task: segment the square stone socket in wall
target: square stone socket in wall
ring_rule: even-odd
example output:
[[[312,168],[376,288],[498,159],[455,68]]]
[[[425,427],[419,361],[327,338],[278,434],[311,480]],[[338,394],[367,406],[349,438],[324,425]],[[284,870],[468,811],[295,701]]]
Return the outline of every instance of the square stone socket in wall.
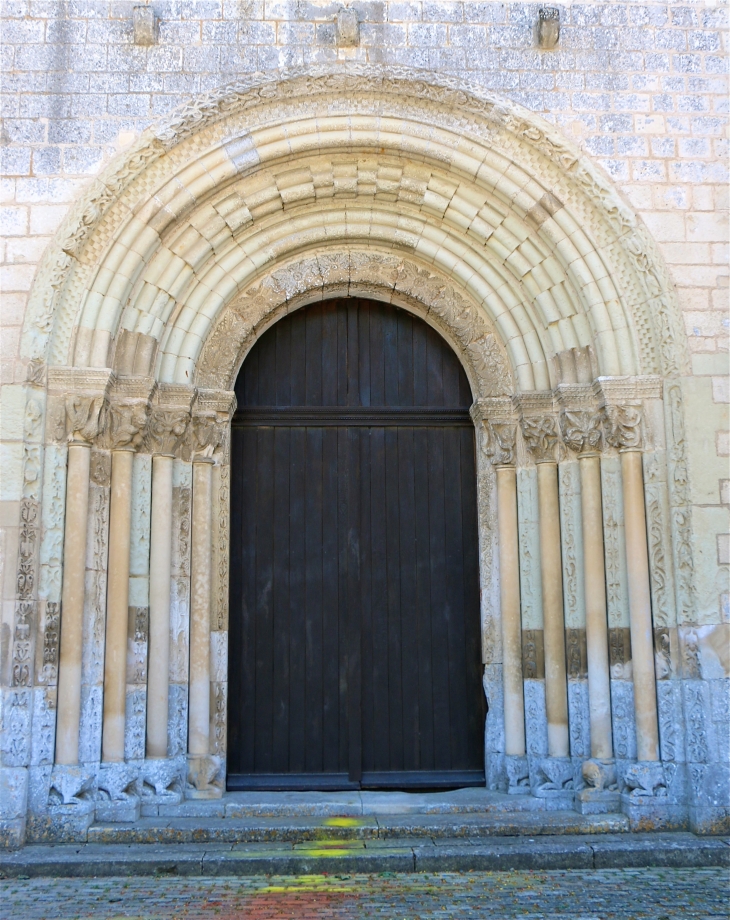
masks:
[[[336,26],[336,42],[339,47],[355,47],[359,45],[359,26],[357,14],[355,10],[342,8],[338,13],[335,20]]]
[[[156,23],[154,11],[150,6],[135,6],[133,9],[133,25],[134,41],[135,45],[148,46],[156,44]]]
[[[560,28],[560,13],[558,8],[545,7],[540,9],[538,13],[538,20],[536,26],[536,34],[538,47],[543,50],[552,50],[556,48],[559,42]]]

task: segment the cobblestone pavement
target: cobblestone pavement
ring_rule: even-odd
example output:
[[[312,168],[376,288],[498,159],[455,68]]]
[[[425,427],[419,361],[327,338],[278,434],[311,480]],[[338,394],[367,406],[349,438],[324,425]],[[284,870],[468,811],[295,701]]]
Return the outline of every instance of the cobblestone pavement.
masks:
[[[432,918],[513,920],[726,920],[728,913],[728,869],[638,869],[630,870],[562,870],[534,872],[407,874],[229,878],[47,879],[0,881],[0,920],[122,920],[191,920],[195,918],[261,920],[362,920],[381,917],[390,920],[428,920]]]

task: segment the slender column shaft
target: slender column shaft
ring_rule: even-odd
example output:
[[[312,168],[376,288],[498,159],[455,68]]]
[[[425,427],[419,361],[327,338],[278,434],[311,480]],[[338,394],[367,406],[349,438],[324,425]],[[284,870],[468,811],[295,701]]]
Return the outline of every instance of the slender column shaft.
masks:
[[[83,621],[88,514],[90,446],[72,443],[69,447],[66,495],[66,509],[63,558],[64,564],[61,608],[62,614],[61,625],[55,760],[57,764],[72,765],[78,764],[81,696]]]
[[[497,475],[501,615],[502,621],[505,740],[505,754],[523,756],[525,752],[524,699],[521,660],[521,634],[516,473],[514,467],[497,467]]]
[[[562,579],[558,482],[557,475],[557,464],[552,461],[537,464],[542,595],[543,599],[546,699],[548,730],[548,754],[554,757],[569,757],[568,714]]]
[[[171,590],[173,473],[173,458],[169,456],[154,456],[152,463],[151,539],[150,550],[150,616],[149,631],[146,752],[148,757],[158,758],[167,757],[169,693],[170,612]]]
[[[210,712],[210,627],[211,605],[212,551],[212,484],[213,462],[202,458],[193,463],[192,535],[191,542],[191,616],[190,639],[189,728],[188,750],[191,755],[205,755],[209,754]]]
[[[604,761],[613,758],[611,719],[607,613],[602,515],[600,460],[599,456],[587,456],[580,459],[584,573],[585,577],[586,632],[591,748],[591,756]]]
[[[630,633],[631,637],[635,710],[637,738],[637,756],[639,761],[655,761],[659,759],[659,745],[650,592],[649,570],[641,452],[627,451],[621,454],[629,598]]]
[[[106,762],[124,761],[126,668],[128,623],[132,489],[132,479],[134,452],[130,450],[114,450],[112,454],[111,496],[109,525],[109,558],[105,652],[102,742],[102,760]]]

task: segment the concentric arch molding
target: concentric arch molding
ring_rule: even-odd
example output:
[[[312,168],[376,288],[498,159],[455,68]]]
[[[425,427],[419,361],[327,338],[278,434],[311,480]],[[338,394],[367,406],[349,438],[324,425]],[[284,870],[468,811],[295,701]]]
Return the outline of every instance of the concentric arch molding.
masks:
[[[251,76],[196,99],[143,133],[135,147],[107,167],[75,205],[43,258],[32,289],[22,343],[22,357],[59,365],[110,367],[121,332],[137,333],[154,342],[154,375],[165,382],[189,383],[224,312],[256,279],[284,264],[326,249],[357,250],[372,248],[420,263],[447,280],[491,330],[506,354],[517,391],[545,390],[557,383],[555,356],[571,348],[593,347],[600,375],[679,374],[687,370],[686,344],[669,275],[646,229],[598,169],[544,120],[469,83],[404,68],[339,65]]]
[[[420,317],[439,331],[458,355],[464,367],[475,397],[511,396],[514,389],[509,363],[491,328],[473,304],[454,289],[447,278],[412,260],[370,250],[325,250],[317,254],[284,264],[254,283],[225,308],[207,340],[197,366],[195,384],[202,388],[232,390],[240,367],[247,353],[263,332],[284,315],[311,303],[332,297],[355,296],[379,300],[399,306]]]

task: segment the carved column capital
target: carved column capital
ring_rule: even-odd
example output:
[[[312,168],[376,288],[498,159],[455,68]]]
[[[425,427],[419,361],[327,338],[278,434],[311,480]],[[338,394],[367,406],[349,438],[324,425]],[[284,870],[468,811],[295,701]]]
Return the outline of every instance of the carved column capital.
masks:
[[[582,455],[594,454],[600,452],[602,445],[605,414],[603,410],[583,409],[562,409],[560,417],[560,427],[564,443],[571,450]]]
[[[513,466],[515,462],[517,425],[515,421],[508,419],[491,419],[484,425],[487,433],[487,445],[486,452],[494,466]]]
[[[199,389],[196,393],[191,422],[183,448],[183,455],[186,460],[198,460],[220,458],[227,454],[228,432],[232,416],[236,406],[235,394],[231,391]]]
[[[557,462],[558,428],[555,416],[551,415],[525,416],[521,417],[521,428],[526,448],[536,463]]]
[[[184,451],[186,459],[195,461],[203,459],[212,460],[216,450],[223,441],[224,429],[219,423],[217,416],[213,415],[194,415],[189,426]]]
[[[65,433],[69,443],[90,446],[104,428],[108,407],[104,396],[93,397],[74,395],[68,395],[65,400]]]
[[[143,444],[149,409],[146,404],[138,403],[134,404],[111,404],[107,416],[104,434],[105,446],[112,450],[129,450],[136,451]]]
[[[188,410],[183,408],[171,408],[153,407],[150,412],[145,435],[145,448],[149,453],[169,456],[173,456],[181,444],[186,434],[190,420],[190,414]]]
[[[637,451],[642,449],[642,430],[641,426],[642,418],[641,410],[634,406],[607,406],[605,411],[606,425],[606,441],[612,447],[622,451]]]

